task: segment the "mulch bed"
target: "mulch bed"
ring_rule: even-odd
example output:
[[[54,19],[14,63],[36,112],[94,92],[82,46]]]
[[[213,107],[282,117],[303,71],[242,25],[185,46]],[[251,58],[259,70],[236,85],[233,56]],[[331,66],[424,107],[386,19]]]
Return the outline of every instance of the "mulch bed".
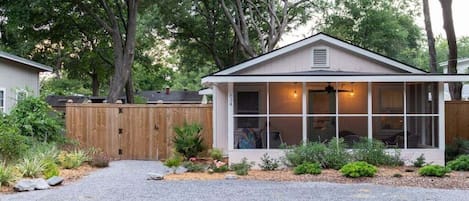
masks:
[[[469,189],[469,172],[454,171],[447,176],[442,178],[434,177],[425,177],[419,176],[416,168],[412,167],[380,167],[376,176],[371,178],[349,178],[342,176],[337,170],[323,170],[321,174],[317,175],[294,175],[291,170],[266,171],[256,170],[251,170],[247,176],[240,176],[239,179],[244,180],[284,181],[291,181],[308,182],[315,181],[339,183],[369,183],[385,185],[398,186],[420,187],[427,188],[456,189]],[[167,175],[164,180],[215,180],[224,179],[224,174],[234,174],[234,172],[230,172],[226,173],[215,173],[211,174],[205,173],[188,173]],[[412,172],[407,172],[411,170]]]

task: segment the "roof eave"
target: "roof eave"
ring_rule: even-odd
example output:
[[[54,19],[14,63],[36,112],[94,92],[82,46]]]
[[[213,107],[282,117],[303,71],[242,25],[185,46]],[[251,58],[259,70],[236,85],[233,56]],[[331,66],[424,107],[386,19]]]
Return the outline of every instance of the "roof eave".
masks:
[[[42,72],[52,72],[52,67],[47,66],[43,64],[20,57],[7,53],[0,51],[0,57],[5,59],[19,63],[25,65],[32,67]]]

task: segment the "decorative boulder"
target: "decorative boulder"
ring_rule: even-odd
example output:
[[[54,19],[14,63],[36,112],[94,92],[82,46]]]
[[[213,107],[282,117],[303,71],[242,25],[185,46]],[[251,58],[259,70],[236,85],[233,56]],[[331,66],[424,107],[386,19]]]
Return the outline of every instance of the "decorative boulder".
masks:
[[[50,178],[47,181],[47,182],[50,186],[54,186],[62,184],[62,182],[65,180],[61,177],[57,176],[54,176]]]
[[[226,179],[224,180],[235,180],[239,178],[235,175],[231,174],[226,174],[224,178]]]
[[[163,174],[150,172],[150,173],[147,174],[148,176],[147,180],[162,180],[164,179],[164,175]]]
[[[50,187],[48,183],[45,179],[39,178],[41,179],[36,179],[34,180],[35,184],[35,189],[38,190],[42,190],[49,189]]]
[[[44,179],[40,178],[41,179],[23,179],[17,182],[14,187],[14,190],[19,192],[37,190],[42,190],[49,189],[50,187],[46,181]]]

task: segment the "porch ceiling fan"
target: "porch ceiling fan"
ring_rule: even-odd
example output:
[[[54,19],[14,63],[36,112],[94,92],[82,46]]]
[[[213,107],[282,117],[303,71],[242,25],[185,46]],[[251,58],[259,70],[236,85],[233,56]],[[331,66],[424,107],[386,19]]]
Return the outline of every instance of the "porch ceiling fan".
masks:
[[[336,89],[329,83],[328,84],[324,89],[309,90],[312,92],[324,92],[331,93],[336,91]],[[338,89],[337,91],[340,92],[352,92],[352,90]]]

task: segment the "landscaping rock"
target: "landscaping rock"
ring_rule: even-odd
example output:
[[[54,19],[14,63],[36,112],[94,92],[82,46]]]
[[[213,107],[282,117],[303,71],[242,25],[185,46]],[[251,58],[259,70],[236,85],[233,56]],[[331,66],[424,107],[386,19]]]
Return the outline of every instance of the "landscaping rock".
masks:
[[[182,166],[180,166],[176,169],[175,173],[178,174],[182,174],[188,171],[188,169]]]
[[[164,174],[150,172],[149,174],[148,172],[148,176],[147,180],[163,180],[164,178]]]
[[[50,178],[47,181],[47,182],[50,186],[54,186],[62,184],[62,182],[65,180],[61,177],[57,176],[54,176]]]
[[[238,176],[231,174],[226,174],[224,178],[226,179],[224,180],[234,180],[238,179]]]
[[[42,190],[49,189],[50,187],[47,182],[43,179],[42,178],[40,179],[23,179],[17,182],[14,187],[14,190],[19,192],[37,190]]]

